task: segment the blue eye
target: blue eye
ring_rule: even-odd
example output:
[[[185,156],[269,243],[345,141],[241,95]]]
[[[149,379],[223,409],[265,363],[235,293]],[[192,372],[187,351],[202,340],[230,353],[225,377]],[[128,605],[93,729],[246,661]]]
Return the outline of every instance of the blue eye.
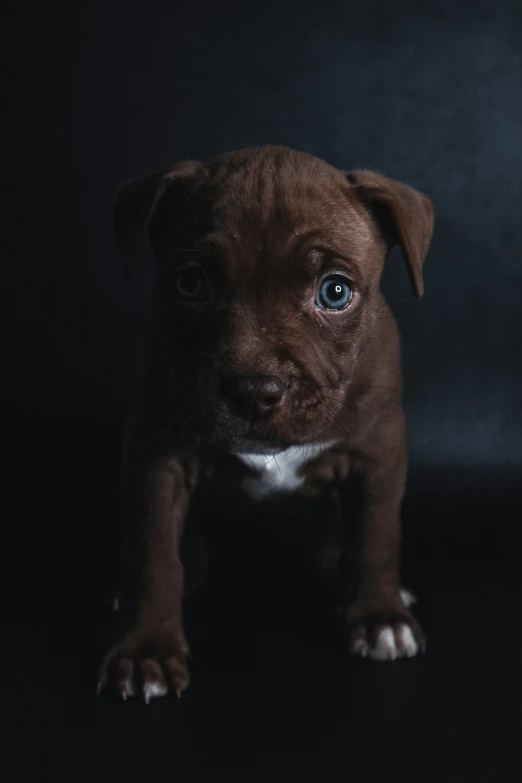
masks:
[[[353,294],[351,287],[343,277],[338,275],[334,276],[332,275],[324,280],[321,285],[315,302],[317,306],[323,309],[334,310],[341,310],[348,306],[352,298]]]

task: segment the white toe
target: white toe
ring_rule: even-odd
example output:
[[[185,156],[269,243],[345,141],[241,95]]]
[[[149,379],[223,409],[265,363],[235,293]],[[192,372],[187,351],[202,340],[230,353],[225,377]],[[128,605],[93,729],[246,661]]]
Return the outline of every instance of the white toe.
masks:
[[[368,654],[368,646],[366,641],[362,639],[356,639],[352,641],[350,649],[350,655],[366,658]]]
[[[393,661],[397,656],[397,651],[394,633],[391,627],[387,626],[380,631],[375,646],[369,649],[369,656],[372,660],[381,661]]]
[[[146,682],[143,687],[143,694],[145,702],[148,704],[151,698],[159,698],[165,696],[168,692],[168,688],[165,686],[158,683],[152,682]]]
[[[123,699],[125,702],[129,698],[136,696],[136,691],[132,683],[126,682],[120,686],[120,692]]]
[[[399,654],[409,658],[414,657],[418,651],[418,646],[411,629],[407,624],[400,624],[397,629],[396,633],[397,643],[398,641]]]
[[[416,602],[416,598],[414,594],[405,588],[401,588],[400,592],[400,596],[403,603],[406,608],[408,608]]]

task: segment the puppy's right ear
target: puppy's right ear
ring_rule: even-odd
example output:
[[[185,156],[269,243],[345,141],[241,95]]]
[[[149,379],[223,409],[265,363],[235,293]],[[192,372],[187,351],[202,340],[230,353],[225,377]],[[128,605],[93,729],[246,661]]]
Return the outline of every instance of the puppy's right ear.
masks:
[[[124,259],[124,277],[129,278],[130,268],[129,258],[139,242],[148,230],[160,203],[166,192],[177,183],[184,183],[188,184],[195,179],[197,171],[201,168],[201,163],[194,161],[185,161],[163,170],[152,172],[136,179],[131,180],[121,185],[117,190],[114,198],[113,215],[113,221],[114,227]]]
[[[422,271],[423,263],[427,253],[433,231],[434,217],[433,205],[429,197],[404,184],[388,178],[376,172],[362,170],[348,172],[347,177],[360,201],[367,207],[381,230],[389,248],[399,243],[406,261],[415,293],[421,299],[424,288]]]

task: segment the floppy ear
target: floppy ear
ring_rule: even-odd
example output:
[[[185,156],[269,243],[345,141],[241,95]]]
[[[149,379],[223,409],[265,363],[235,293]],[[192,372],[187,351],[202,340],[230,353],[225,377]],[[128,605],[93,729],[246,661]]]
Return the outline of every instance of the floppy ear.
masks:
[[[176,183],[189,183],[194,179],[195,175],[201,164],[194,161],[185,161],[165,169],[149,173],[139,178],[131,180],[123,184],[118,188],[114,197],[113,214],[114,229],[125,261],[124,270],[125,277],[129,276],[130,268],[129,257],[150,226],[161,200],[167,191]]]
[[[390,249],[399,243],[405,258],[413,287],[417,297],[421,298],[424,291],[422,268],[428,249],[433,231],[434,215],[433,205],[429,197],[399,182],[387,178],[374,172],[361,170],[347,173],[347,178],[361,202],[367,207],[379,226]]]

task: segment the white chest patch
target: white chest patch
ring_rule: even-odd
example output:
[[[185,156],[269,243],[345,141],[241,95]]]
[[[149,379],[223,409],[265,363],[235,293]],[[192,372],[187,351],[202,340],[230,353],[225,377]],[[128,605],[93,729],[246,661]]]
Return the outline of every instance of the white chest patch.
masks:
[[[252,469],[253,473],[245,478],[243,482],[243,489],[252,499],[260,499],[281,492],[291,492],[300,486],[304,480],[303,476],[298,475],[301,467],[335,444],[335,441],[307,444],[291,447],[286,450],[270,455],[247,454],[239,453],[235,455]]]

